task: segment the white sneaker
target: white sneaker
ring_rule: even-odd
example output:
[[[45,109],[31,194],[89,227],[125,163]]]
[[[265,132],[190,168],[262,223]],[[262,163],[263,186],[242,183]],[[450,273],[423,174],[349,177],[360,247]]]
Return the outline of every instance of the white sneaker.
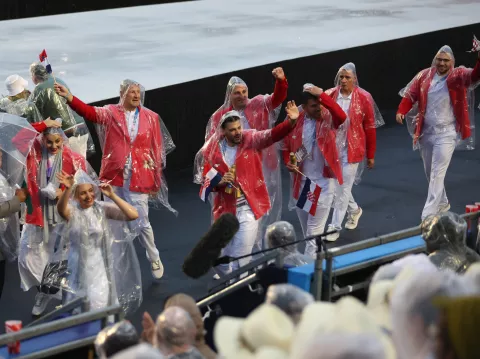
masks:
[[[339,237],[339,230],[334,226],[331,224],[329,224],[328,227],[327,232],[328,232],[332,231],[337,230],[337,232],[332,234],[327,235],[325,239],[327,240],[325,241],[329,241],[331,242],[336,241]]]
[[[37,316],[42,315],[45,310],[51,298],[51,297],[41,292],[38,292],[35,298],[35,304],[32,310],[32,315]]]
[[[158,261],[151,262],[151,266],[152,274],[155,279],[161,279],[163,276],[164,272],[164,268],[162,263],[160,259],[156,260]]]
[[[441,204],[439,207],[438,211],[439,213],[443,213],[449,211],[451,207],[449,202],[445,204]]]
[[[349,230],[352,230],[356,228],[358,224],[358,222],[363,212],[362,208],[359,207],[357,211],[349,213],[348,219],[347,220],[345,224],[345,228]]]

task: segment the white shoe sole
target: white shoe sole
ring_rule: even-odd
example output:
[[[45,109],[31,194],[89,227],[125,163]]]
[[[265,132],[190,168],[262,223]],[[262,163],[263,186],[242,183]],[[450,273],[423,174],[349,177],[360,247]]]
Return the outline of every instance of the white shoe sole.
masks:
[[[357,228],[359,220],[361,217],[363,213],[363,211],[360,207],[360,212],[356,217],[354,224],[349,225],[348,220],[346,224],[345,223],[345,228],[348,230],[353,230]]]

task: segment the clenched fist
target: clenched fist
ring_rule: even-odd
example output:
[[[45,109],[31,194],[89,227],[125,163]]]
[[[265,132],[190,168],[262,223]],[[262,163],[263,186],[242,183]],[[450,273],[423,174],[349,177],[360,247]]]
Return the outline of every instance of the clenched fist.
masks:
[[[285,81],[285,75],[283,69],[281,67],[277,67],[279,68],[275,68],[272,72],[272,76],[273,75],[275,79],[283,81],[284,79]]]

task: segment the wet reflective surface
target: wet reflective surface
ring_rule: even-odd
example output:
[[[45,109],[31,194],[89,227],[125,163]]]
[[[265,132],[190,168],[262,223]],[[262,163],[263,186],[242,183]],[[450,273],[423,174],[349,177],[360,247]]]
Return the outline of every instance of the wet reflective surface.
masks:
[[[132,78],[144,84],[147,90],[269,63],[419,34],[478,22],[480,3],[474,0],[427,0],[420,3],[413,0],[371,0],[363,1],[347,0],[334,4],[326,0],[301,0],[294,2],[290,0],[247,0],[239,2],[220,0],[205,0],[196,2],[137,7],[8,21],[0,21],[0,81],[15,72],[29,79],[28,67],[31,62],[36,61],[41,50],[46,49],[55,74],[65,80],[74,93],[87,102],[117,97],[119,82],[124,78]],[[6,92],[1,84],[0,94]]]

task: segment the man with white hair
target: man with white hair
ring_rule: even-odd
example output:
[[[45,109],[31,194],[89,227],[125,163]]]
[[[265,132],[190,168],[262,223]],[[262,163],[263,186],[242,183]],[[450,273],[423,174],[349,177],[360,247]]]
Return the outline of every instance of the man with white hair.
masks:
[[[474,110],[469,100],[473,94],[473,89],[480,79],[480,52],[474,69],[462,67],[455,67],[455,59],[451,48],[445,45],[437,53],[430,68],[425,69],[418,73],[400,94],[403,98],[397,111],[396,118],[397,122],[402,124],[405,117],[416,103],[418,103],[418,113],[412,113],[413,121],[407,123],[412,133],[414,148],[419,147],[429,185],[427,199],[421,217],[423,221],[427,216],[448,211],[451,207],[445,192],[444,180],[456,145],[466,145],[467,149],[473,149],[474,137],[472,131],[474,124],[469,123]]]
[[[116,105],[107,105],[103,107],[95,107],[87,105],[77,98],[64,86],[56,83],[55,90],[60,96],[65,97],[70,107],[88,120],[96,123],[103,152],[100,174],[100,180],[110,183],[119,196],[134,206],[139,213],[139,217],[133,225],[138,232],[141,244],[146,249],[147,257],[151,263],[152,275],[159,280],[163,275],[164,269],[154,239],[154,234],[148,216],[148,200],[156,199],[170,210],[174,211],[168,203],[166,182],[163,176],[167,152],[174,149],[173,142],[159,115],[143,106],[144,88],[137,82],[130,80],[123,80],[120,86],[120,102]]]
[[[335,183],[335,200],[332,220],[328,227],[328,231],[338,230],[325,238],[330,241],[334,241],[339,238],[339,232],[342,228],[342,224],[346,214],[348,213],[348,218],[344,228],[351,230],[356,228],[363,211],[354,200],[352,193],[353,184],[363,169],[362,162],[366,159],[368,169],[374,168],[376,145],[376,126],[384,124],[383,119],[378,111],[370,93],[359,87],[355,64],[347,63],[338,70],[335,80],[335,87],[325,92],[332,97],[347,115],[345,123],[341,125],[337,132],[337,141],[343,176],[343,184]]]

